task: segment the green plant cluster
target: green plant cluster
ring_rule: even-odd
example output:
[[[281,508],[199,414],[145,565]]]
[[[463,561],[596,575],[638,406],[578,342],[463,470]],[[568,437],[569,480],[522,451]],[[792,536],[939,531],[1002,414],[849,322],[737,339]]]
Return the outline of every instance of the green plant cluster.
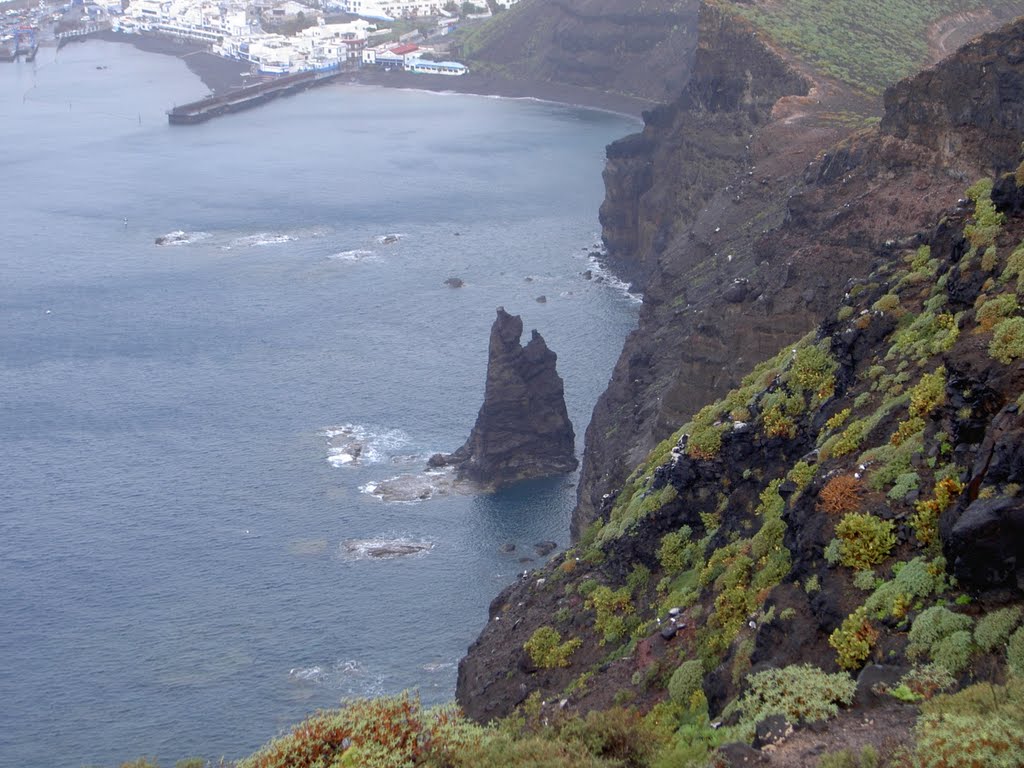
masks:
[[[967,667],[976,648],[972,632],[974,621],[971,617],[951,611],[944,606],[938,605],[922,611],[915,620],[908,635],[907,655],[911,658],[930,658],[932,662],[947,669],[952,675],[958,675]]]
[[[1024,765],[1024,678],[1011,678],[1005,686],[978,683],[954,694],[940,695],[921,704],[922,714],[915,729],[915,764],[921,768],[958,768],[962,766],[984,766],[988,768],[1007,768]]]
[[[838,714],[839,706],[850,705],[857,683],[846,673],[829,674],[811,664],[803,664],[766,670],[747,677],[748,687],[739,701],[738,707],[743,721],[754,724],[770,715],[781,714],[793,723],[831,719]]]
[[[706,699],[702,688],[704,671],[701,661],[696,659],[686,661],[675,670],[669,680],[668,689],[670,700],[679,705],[691,709],[699,708],[702,699],[706,708]]]
[[[1024,358],[1024,317],[1013,317],[1002,320],[995,325],[989,348],[989,353],[991,357],[1005,364]]]
[[[842,669],[853,670],[860,668],[868,658],[879,636],[878,631],[874,628],[869,619],[865,608],[862,606],[847,617],[840,626],[829,636],[829,644],[837,652],[837,662]]]
[[[934,595],[941,594],[949,585],[945,574],[946,560],[940,557],[930,561],[922,557],[916,557],[909,561],[898,563],[893,567],[893,578],[878,585],[863,605],[868,616],[876,620],[902,619],[912,610],[917,609],[922,601]]]
[[[845,566],[858,570],[867,569],[883,561],[890,553],[896,542],[893,523],[866,513],[848,513],[837,525],[835,530],[836,536],[840,543],[839,552],[840,562]]]
[[[579,638],[571,638],[563,643],[560,633],[550,626],[541,626],[535,630],[523,647],[532,661],[538,668],[547,669],[569,666],[569,657],[583,644]]]
[[[693,540],[693,530],[685,524],[679,530],[665,534],[662,539],[657,552],[657,556],[663,571],[666,575],[675,575],[685,570],[692,568],[701,557],[699,542]]]
[[[601,585],[593,589],[587,597],[585,603],[586,607],[594,610],[596,615],[595,628],[602,637],[601,644],[618,641],[628,634],[629,628],[626,620],[635,613],[635,608],[631,599],[631,593],[628,587],[623,587],[617,590],[612,590],[609,586]]]

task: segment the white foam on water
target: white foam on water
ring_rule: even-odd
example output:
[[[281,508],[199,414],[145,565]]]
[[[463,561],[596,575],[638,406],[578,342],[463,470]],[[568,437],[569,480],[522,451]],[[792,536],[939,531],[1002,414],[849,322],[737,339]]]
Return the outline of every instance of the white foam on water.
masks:
[[[643,302],[642,295],[631,291],[629,283],[622,280],[600,262],[602,251],[596,251],[587,255],[588,267],[595,279],[603,283],[628,298],[631,302],[639,304]]]
[[[358,661],[349,659],[335,662],[331,664],[316,664],[292,668],[288,674],[289,680],[301,685],[313,685],[342,692],[346,696],[381,696],[384,692],[383,676],[368,672]]]
[[[376,256],[374,251],[363,249],[352,249],[328,255],[327,259],[349,262],[355,262],[375,260]]]
[[[422,557],[429,553],[434,547],[434,543],[428,540],[418,539],[402,536],[390,538],[352,539],[341,542],[339,549],[339,553],[343,559],[352,560],[389,560],[399,558]]]
[[[212,237],[211,233],[203,231],[191,231],[177,230],[162,235],[158,244],[162,246],[179,246],[188,245],[208,239]]]
[[[291,234],[283,233],[262,232],[260,233],[238,237],[230,241],[227,247],[257,247],[281,244],[297,240],[297,236]]]
[[[386,234],[377,236],[375,239],[377,243],[384,245],[394,244],[405,238],[405,235],[401,233],[386,233]]]
[[[346,424],[339,426],[326,428],[322,433],[326,439],[328,450],[327,460],[332,466],[339,467],[357,464],[363,465],[370,464],[395,463],[396,454],[400,454],[410,443],[410,437],[401,430],[354,424]]]

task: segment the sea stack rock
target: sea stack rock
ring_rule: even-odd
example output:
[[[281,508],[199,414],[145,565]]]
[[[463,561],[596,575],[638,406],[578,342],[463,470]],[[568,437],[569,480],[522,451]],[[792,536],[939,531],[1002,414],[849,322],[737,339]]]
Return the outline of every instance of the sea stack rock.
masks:
[[[522,319],[499,308],[490,335],[488,365],[484,401],[469,439],[459,450],[447,457],[447,463],[456,465],[458,477],[494,487],[525,479],[543,477],[572,471],[579,465],[575,456],[575,435],[565,406],[563,381],[556,371],[556,356],[535,329],[525,348],[519,343],[523,328]]]

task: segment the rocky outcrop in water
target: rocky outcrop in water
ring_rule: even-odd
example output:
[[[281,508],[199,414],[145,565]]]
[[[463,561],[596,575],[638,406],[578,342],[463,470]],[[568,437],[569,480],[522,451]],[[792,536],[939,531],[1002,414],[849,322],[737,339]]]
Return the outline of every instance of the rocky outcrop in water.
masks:
[[[563,382],[556,369],[557,355],[548,348],[542,336],[535,330],[525,347],[519,344],[523,329],[522,319],[499,308],[490,335],[488,364],[484,401],[469,439],[459,450],[449,456],[432,459],[433,464],[454,464],[459,478],[495,487],[530,478],[544,477],[572,471],[579,465],[575,455],[575,435],[565,406]]]

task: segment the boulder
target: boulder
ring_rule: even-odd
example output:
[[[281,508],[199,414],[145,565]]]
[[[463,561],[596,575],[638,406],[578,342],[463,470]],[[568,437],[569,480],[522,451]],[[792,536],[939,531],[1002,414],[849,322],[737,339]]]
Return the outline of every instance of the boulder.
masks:
[[[1024,499],[1009,497],[978,499],[970,503],[953,526],[948,537],[944,542],[947,555],[952,563],[954,576],[966,587],[977,589],[994,589],[1017,586],[1024,587]]]

